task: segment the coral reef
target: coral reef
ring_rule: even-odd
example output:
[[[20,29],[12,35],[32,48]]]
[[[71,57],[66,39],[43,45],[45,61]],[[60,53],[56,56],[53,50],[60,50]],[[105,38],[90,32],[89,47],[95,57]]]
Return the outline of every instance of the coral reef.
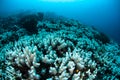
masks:
[[[24,17],[20,18],[19,23],[20,26],[24,28],[30,33],[37,33],[37,26],[36,28],[37,22],[37,16],[35,15],[30,14],[32,15],[22,16]]]
[[[28,31],[31,32],[31,35],[27,35],[27,31],[24,36],[22,32],[18,39],[14,41],[11,41],[2,47],[0,49],[0,59],[1,57],[0,64],[0,74],[0,78],[3,80],[119,80],[120,78],[120,46],[102,33],[99,32],[95,29],[91,27],[82,24],[78,21],[71,19],[67,19],[62,17],[58,17],[54,19],[42,19],[44,14],[40,13],[35,17],[39,17],[40,18],[35,18],[35,25],[32,25],[32,27],[23,27]],[[26,20],[32,18],[28,14],[27,18],[28,16],[30,17],[26,19],[25,18],[25,23],[23,18],[22,20],[21,18],[23,25],[29,24],[33,20],[27,21]],[[0,39],[3,40],[8,39],[3,37]],[[10,32],[12,34],[10,34],[6,36],[10,36],[14,33]],[[34,33],[29,30],[31,30],[35,31],[35,35]],[[21,25],[17,24],[15,24],[19,27]],[[6,33],[4,33],[5,37]],[[18,22],[16,23],[19,23],[19,19]],[[18,31],[21,29],[17,30]],[[9,42],[9,37],[8,40]]]

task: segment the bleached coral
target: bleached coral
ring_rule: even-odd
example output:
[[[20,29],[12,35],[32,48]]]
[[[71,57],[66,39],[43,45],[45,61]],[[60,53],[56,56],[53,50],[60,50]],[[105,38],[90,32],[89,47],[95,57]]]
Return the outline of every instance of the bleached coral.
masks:
[[[99,38],[100,37],[96,37],[97,35],[101,36],[99,32],[89,27],[89,28],[85,25],[80,24],[78,21],[72,20],[67,20],[65,21],[61,19],[61,20],[56,21],[54,24],[50,21],[39,21],[37,28],[39,28],[38,34],[36,34],[29,36],[25,36],[21,37],[18,41],[10,43],[3,48],[1,52],[3,55],[4,53],[6,58],[5,62],[6,62],[5,66],[6,79],[11,79],[15,80],[19,79],[38,80],[42,79],[43,80],[93,80],[102,79],[100,80],[107,79],[119,79],[120,73],[118,70],[120,70],[119,66],[120,64],[119,60],[120,50],[118,44],[109,43],[108,44],[106,40],[104,45],[102,40],[101,42]]]
[[[12,76],[17,76],[12,78],[14,79],[18,78],[23,79],[21,78],[25,79],[24,78],[31,79],[35,80],[33,79],[39,79],[39,75],[38,77],[35,71],[35,67],[36,68],[40,66],[40,63],[37,63],[36,60],[36,55],[35,50],[36,52],[36,48],[35,46],[31,52],[30,50],[27,46],[26,48],[23,48],[23,51],[19,49],[18,49],[15,51],[9,51],[8,54],[7,58],[9,61],[5,64],[9,65],[6,69],[7,74],[8,72],[8,78],[6,79],[10,79],[9,74],[10,76],[12,72]]]
[[[46,71],[48,69],[46,65],[46,69],[42,68],[39,75],[38,73],[37,75],[36,70],[37,70],[36,68],[40,69],[39,67],[41,62],[41,66],[44,66],[44,64],[50,66],[49,73],[49,74],[53,75],[50,77],[53,79],[63,79],[68,80],[66,79],[73,78],[71,76],[80,72],[80,73],[85,76],[78,77],[83,78],[87,78],[85,75],[87,71],[87,69],[89,69],[94,70],[96,67],[96,63],[94,61],[90,61],[91,54],[90,51],[87,55],[83,50],[74,48],[74,44],[72,42],[68,41],[63,41],[65,40],[57,37],[55,37],[51,36],[53,37],[48,37],[43,40],[46,42],[41,42],[45,45],[41,45],[39,44],[37,45],[33,48],[29,46],[22,49],[20,48],[22,47],[17,48],[16,47],[14,51],[7,51],[9,52],[8,54],[12,56],[8,56],[9,64],[14,70],[15,71],[16,68],[20,70],[16,71],[18,72],[13,72],[15,73],[19,72],[20,75],[17,77],[21,77],[24,78],[23,74],[28,75],[29,75],[28,79],[33,79],[37,78],[38,79],[41,75],[45,75]],[[25,65],[28,69],[25,72],[20,69],[23,68],[24,69]],[[39,57],[39,63],[36,62],[37,58],[38,57]],[[7,70],[8,71],[9,71],[8,67]],[[16,43],[17,45],[19,44],[17,43]],[[86,66],[87,64],[88,66],[88,67]],[[43,51],[42,49],[43,46]],[[37,54],[38,56],[36,56]],[[45,70],[45,72],[43,71]],[[84,71],[85,69],[86,71]],[[21,46],[21,43],[20,44]],[[38,50],[39,49],[41,50]]]

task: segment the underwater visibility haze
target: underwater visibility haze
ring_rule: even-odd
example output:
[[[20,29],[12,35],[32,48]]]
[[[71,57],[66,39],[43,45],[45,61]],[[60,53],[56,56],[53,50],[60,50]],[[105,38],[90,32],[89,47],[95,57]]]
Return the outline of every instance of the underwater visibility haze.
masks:
[[[0,13],[4,15],[5,17],[5,13],[7,15],[13,14],[17,12],[17,13],[23,11],[29,10],[36,11],[50,12],[54,12],[59,15],[65,16],[66,17],[75,19],[80,21],[80,22],[90,26],[94,26],[95,27],[99,30],[107,35],[111,38],[112,38],[116,41],[120,43],[120,37],[119,39],[120,31],[120,1],[118,0],[11,0],[1,0],[1,5]]]
[[[1,0],[0,3],[0,80],[120,80],[120,0]]]

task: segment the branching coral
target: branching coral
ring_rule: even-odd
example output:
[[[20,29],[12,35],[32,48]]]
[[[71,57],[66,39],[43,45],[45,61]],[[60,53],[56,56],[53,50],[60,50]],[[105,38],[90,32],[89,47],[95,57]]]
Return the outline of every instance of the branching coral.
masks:
[[[35,69],[36,68],[40,66],[40,63],[37,63],[36,60],[36,55],[35,50],[36,52],[36,47],[34,47],[34,48],[31,52],[30,49],[27,47],[22,50],[18,49],[16,51],[12,51],[8,52],[8,57],[6,58],[10,61],[5,64],[9,65],[6,69],[6,71],[8,74],[9,75],[13,74],[11,75],[13,76],[17,76],[12,78],[14,79],[39,79],[39,76],[36,74]],[[10,78],[8,78],[10,77],[8,76],[7,80],[8,79],[12,79]]]
[[[120,61],[119,57],[120,53],[120,47],[116,44],[110,40],[111,41],[105,41],[105,43],[100,40],[104,38],[96,38],[96,35],[101,35],[98,37],[102,37],[102,36],[99,32],[92,28],[85,25],[80,24],[78,21],[72,20],[59,19],[56,22],[44,20],[45,21],[37,21],[40,23],[38,23],[36,28],[38,28],[38,33],[33,35],[25,36],[20,37],[18,41],[11,43],[10,43],[3,48],[2,49],[1,54],[5,54],[6,60],[4,60],[5,62],[5,79],[16,80],[20,79],[23,80],[95,80],[102,79],[100,80],[108,79],[112,79],[118,80],[120,77],[120,72],[117,70],[120,70]]]

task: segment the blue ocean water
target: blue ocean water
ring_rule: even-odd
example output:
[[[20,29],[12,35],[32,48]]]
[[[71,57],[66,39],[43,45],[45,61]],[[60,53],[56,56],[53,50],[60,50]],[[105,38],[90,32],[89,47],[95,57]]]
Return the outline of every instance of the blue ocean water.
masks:
[[[14,14],[22,11],[31,10],[33,11],[54,12],[59,15],[66,16],[64,17],[72,18],[78,20],[82,23],[87,25],[96,27],[99,30],[107,35],[111,38],[120,43],[120,0],[1,0],[0,3],[0,15],[4,16]]]

